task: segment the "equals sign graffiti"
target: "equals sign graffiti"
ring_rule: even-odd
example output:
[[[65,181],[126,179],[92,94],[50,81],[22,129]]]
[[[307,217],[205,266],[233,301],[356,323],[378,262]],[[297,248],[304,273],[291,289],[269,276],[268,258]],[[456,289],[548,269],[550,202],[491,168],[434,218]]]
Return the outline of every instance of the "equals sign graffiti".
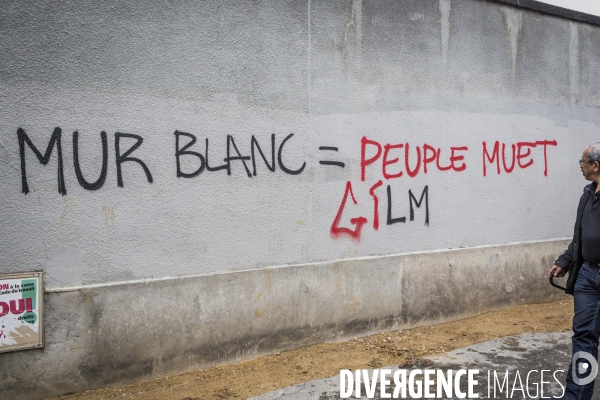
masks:
[[[345,164],[342,162],[336,161],[332,161],[322,160],[318,162],[322,165],[329,165],[338,166],[344,168]],[[320,145],[319,150],[334,151],[338,152],[338,147],[325,146],[321,146]]]

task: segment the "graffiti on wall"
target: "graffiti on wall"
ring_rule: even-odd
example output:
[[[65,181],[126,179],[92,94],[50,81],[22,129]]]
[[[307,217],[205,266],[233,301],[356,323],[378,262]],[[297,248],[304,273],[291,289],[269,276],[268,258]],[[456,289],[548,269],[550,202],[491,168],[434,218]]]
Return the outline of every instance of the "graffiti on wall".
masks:
[[[374,230],[379,230],[379,198],[377,192],[384,182],[403,177],[415,178],[420,174],[426,174],[435,170],[447,173],[460,173],[467,169],[465,155],[469,150],[468,146],[451,146],[445,153],[441,148],[425,143],[421,146],[408,143],[383,144],[363,136],[361,140],[360,153],[361,181],[366,181],[368,170],[370,181],[374,182],[369,191],[373,204],[372,226]],[[532,166],[536,157],[543,160],[544,176],[548,176],[548,146],[557,146],[557,140],[543,140],[532,142],[521,142],[510,144],[511,154],[507,161],[506,150],[507,144],[496,141],[490,146],[486,141],[482,141],[482,172],[484,177],[488,175],[488,168],[495,168],[498,176],[502,173],[511,174],[517,166],[522,170]],[[359,241],[363,227],[369,221],[364,215],[349,219],[352,227],[340,227],[339,224],[349,195],[354,204],[358,204],[353,192],[352,182],[348,181],[337,213],[330,230],[331,236],[335,238],[345,235]],[[409,221],[414,221],[415,209],[425,205],[425,225],[429,225],[429,188],[427,184],[419,195],[415,196],[412,189],[408,191],[409,205]],[[385,189],[387,196],[387,225],[406,222],[406,216],[392,217],[392,186],[388,184]],[[541,150],[539,154],[532,153],[536,149]]]
[[[372,201],[373,217],[357,216],[349,219],[350,225],[342,226],[342,218],[348,203],[357,204],[352,181],[347,181],[336,214],[332,218],[330,233],[332,238],[346,237],[360,241],[362,229],[371,221],[372,228],[377,231],[380,225],[380,198],[386,198],[386,225],[390,225],[407,222],[407,216],[395,215],[393,205],[393,190],[389,182],[403,177],[408,179],[434,172],[451,173],[461,173],[469,169],[465,157],[471,149],[465,145],[451,146],[446,149],[426,143],[419,145],[408,143],[381,143],[373,138],[363,136],[360,141],[360,181],[373,182],[368,192]],[[272,173],[278,169],[285,174],[294,175],[302,174],[307,165],[306,160],[292,166],[285,156],[287,146],[292,146],[293,132],[281,137],[271,133],[269,143],[262,143],[252,134],[249,143],[249,151],[243,155],[233,135],[227,135],[225,142],[225,158],[216,161],[211,155],[209,138],[198,143],[198,137],[191,133],[175,130],[174,138],[175,177],[187,179],[194,178],[204,173],[223,171],[232,176],[232,165],[237,162],[241,170],[249,178],[257,176],[257,165],[263,164]],[[530,168],[536,160],[544,165],[543,175],[548,176],[548,148],[557,146],[557,140],[537,140],[528,142],[506,143],[498,141],[491,143],[483,141],[481,148],[481,170],[483,176],[510,174],[517,170]],[[42,165],[47,165],[52,154],[56,153],[57,162],[58,192],[65,196],[67,192],[62,151],[62,130],[58,127],[53,130],[43,155],[23,129],[17,129],[20,156],[22,193],[27,194],[29,190],[26,165],[26,147],[30,149]],[[153,177],[147,163],[133,154],[143,143],[143,137],[135,134],[114,132],[114,153],[117,187],[125,187],[124,165],[135,165],[143,171],[148,183],[153,183]],[[76,178],[82,188],[93,191],[101,189],[106,182],[109,150],[107,132],[101,131],[100,136],[102,162],[98,178],[94,180],[82,174],[79,146],[79,134],[76,130],[72,135],[73,165]],[[408,221],[415,221],[415,211],[419,208],[424,208],[424,225],[430,225],[429,198],[429,184],[421,190],[408,189],[409,214]],[[345,162],[330,159],[340,150],[334,146],[319,146],[318,150],[330,155],[324,160],[318,160],[320,165],[345,168]]]

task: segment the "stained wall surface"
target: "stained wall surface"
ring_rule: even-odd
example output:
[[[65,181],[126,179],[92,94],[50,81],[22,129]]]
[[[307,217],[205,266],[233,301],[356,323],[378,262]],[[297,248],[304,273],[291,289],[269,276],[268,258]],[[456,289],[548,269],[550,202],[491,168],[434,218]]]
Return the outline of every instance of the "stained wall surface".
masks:
[[[268,276],[270,270],[288,270],[282,289],[296,284],[295,272],[316,265],[335,275],[348,263],[377,279],[379,257],[388,268],[428,271],[410,282],[414,297],[436,271],[435,265],[398,263],[412,253],[428,256],[447,249],[534,246],[530,265],[541,274],[563,248],[572,231],[576,204],[585,183],[577,163],[586,144],[600,140],[600,27],[483,0],[314,1],[96,2],[15,2],[4,4],[0,13],[0,191],[1,208],[0,273],[43,270],[49,304],[69,304],[75,314],[93,326],[97,303],[70,304],[69,294],[122,289],[132,301],[161,300],[145,282],[218,279],[219,274]],[[105,385],[203,365],[201,356],[193,364],[136,370],[121,378],[82,381],[78,389]],[[48,363],[61,357],[59,332],[68,322],[49,313],[48,335],[53,339],[37,354]],[[501,283],[509,300],[483,300],[478,311],[525,300],[516,295],[539,275],[524,275],[517,283]],[[279,331],[309,325],[305,339],[325,325],[307,314],[305,320],[272,319],[258,328]],[[360,318],[390,318],[397,327],[412,308],[407,306],[382,316],[366,306]],[[484,266],[466,261],[463,275],[449,277],[449,286],[469,282]],[[516,268],[503,249],[497,258],[484,258],[485,267]],[[335,297],[315,297],[307,307],[336,310]],[[221,322],[238,320],[242,307],[229,304]],[[202,308],[208,315],[224,305],[204,296]],[[1,356],[28,366],[34,356],[15,353]],[[28,375],[5,372],[4,382],[24,382]],[[335,279],[319,281],[316,274],[311,284],[326,292]],[[262,305],[258,314],[279,309],[282,299]],[[259,286],[249,288],[239,301],[255,301]],[[378,290],[374,279],[358,298],[367,299]],[[484,292],[493,282],[476,281],[471,290]],[[469,314],[461,307],[444,311],[446,317]],[[542,301],[547,294],[541,287],[530,300]],[[82,376],[103,376],[100,367],[86,371]],[[71,386],[53,387],[50,382],[44,391],[68,391]],[[433,321],[442,316],[434,313],[418,321]],[[417,298],[398,297],[399,301],[418,304]],[[119,353],[104,342],[104,352]],[[130,333],[141,327],[132,321]],[[73,366],[82,360],[73,355]]]

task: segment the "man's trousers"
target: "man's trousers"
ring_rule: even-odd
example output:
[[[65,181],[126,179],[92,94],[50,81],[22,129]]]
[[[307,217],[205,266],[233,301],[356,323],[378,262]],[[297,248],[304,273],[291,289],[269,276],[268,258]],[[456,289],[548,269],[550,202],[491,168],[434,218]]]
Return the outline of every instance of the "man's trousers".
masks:
[[[580,269],[574,289],[574,314],[573,323],[572,354],[583,352],[588,353],[597,363],[600,331],[600,267],[585,262]],[[588,376],[592,368],[591,362],[579,356],[575,363],[576,377],[573,377],[573,362],[571,362],[568,371],[565,398],[572,400],[586,400],[591,399],[594,388],[594,380],[582,386],[577,383]]]

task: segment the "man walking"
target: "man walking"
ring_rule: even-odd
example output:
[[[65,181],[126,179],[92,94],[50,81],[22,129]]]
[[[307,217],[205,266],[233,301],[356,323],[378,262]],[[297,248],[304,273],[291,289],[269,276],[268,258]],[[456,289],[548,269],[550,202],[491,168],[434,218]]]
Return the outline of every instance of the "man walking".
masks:
[[[585,179],[592,182],[585,187],[578,206],[573,238],[567,249],[555,262],[548,272],[548,279],[553,274],[558,277],[562,276],[569,272],[566,287],[566,293],[574,295],[574,309],[572,347],[572,355],[578,354],[576,362],[577,371],[573,371],[573,362],[569,367],[567,375],[567,382],[564,399],[572,400],[591,399],[594,387],[594,380],[588,383],[586,379],[591,370],[590,360],[586,361],[585,356],[592,357],[597,361],[600,330],[600,179],[600,143],[595,143],[588,146],[583,152],[579,165]]]

